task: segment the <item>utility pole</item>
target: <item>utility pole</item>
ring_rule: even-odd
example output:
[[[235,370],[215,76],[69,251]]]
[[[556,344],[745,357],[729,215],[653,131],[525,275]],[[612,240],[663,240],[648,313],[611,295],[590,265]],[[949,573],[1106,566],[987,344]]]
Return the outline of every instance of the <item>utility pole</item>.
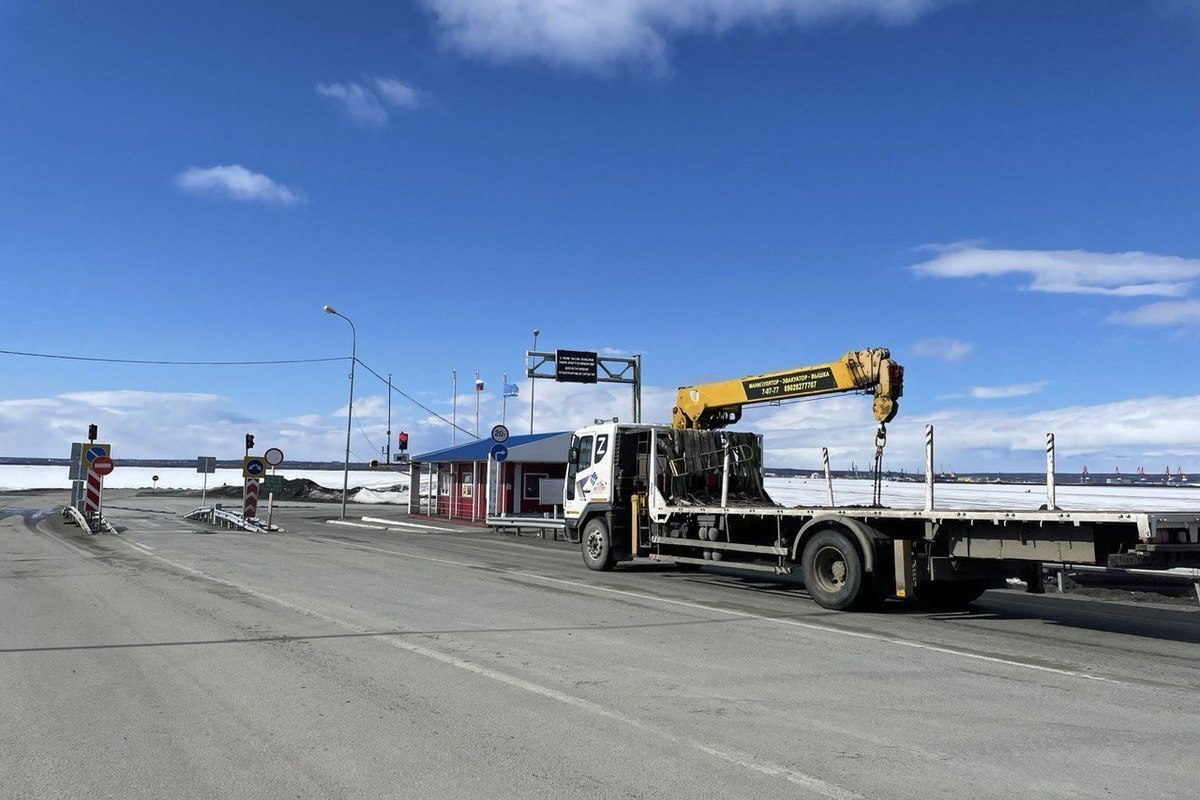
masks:
[[[452,370],[452,393],[453,397],[452,402],[452,446],[456,443],[457,424],[456,423],[457,395],[456,370]]]
[[[507,388],[507,373],[505,372],[502,379],[502,425],[506,425],[506,412]]]
[[[478,370],[475,374],[475,394],[476,398],[475,421],[475,437],[479,440],[480,397],[483,387]]]
[[[530,379],[530,434],[534,434],[534,405],[536,381]],[[537,340],[541,330],[535,328],[533,331],[533,351],[537,351]]]
[[[385,450],[385,462],[390,465],[391,461],[391,444],[390,446],[392,432],[391,427],[391,412],[392,390],[392,374],[388,373],[388,413],[387,434]]]

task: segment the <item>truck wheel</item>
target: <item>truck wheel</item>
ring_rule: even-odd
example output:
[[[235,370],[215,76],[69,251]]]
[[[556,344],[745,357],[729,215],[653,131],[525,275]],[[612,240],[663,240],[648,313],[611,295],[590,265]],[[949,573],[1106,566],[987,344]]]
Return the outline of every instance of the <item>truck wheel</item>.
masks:
[[[614,555],[610,533],[607,525],[602,517],[592,517],[583,528],[581,537],[584,562],[591,570],[604,571],[613,569],[616,562]]]
[[[975,580],[941,581],[925,581],[916,586],[914,592],[916,601],[931,609],[945,611],[962,609],[979,598],[989,586],[983,581]]]
[[[815,533],[805,546],[802,558],[802,570],[805,587],[814,601],[824,608],[835,610],[846,610],[858,606],[868,593],[864,591],[864,574],[862,560],[855,545],[847,535],[835,529],[825,529]]]

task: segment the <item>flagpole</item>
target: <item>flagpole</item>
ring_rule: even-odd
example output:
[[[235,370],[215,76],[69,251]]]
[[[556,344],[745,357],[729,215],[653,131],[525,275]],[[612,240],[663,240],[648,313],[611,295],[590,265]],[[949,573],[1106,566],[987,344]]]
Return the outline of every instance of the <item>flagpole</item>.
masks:
[[[479,439],[479,425],[480,403],[480,396],[482,392],[482,387],[478,371],[475,373],[476,389],[476,393],[475,435],[476,439]]]
[[[502,425],[506,425],[506,404],[508,387],[507,380],[507,374],[506,371],[503,375],[502,384]]]

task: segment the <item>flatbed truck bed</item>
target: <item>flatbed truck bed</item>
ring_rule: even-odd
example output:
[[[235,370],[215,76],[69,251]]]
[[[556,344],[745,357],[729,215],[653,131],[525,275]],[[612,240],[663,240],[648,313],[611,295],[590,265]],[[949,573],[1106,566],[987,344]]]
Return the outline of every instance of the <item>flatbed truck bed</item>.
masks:
[[[822,506],[786,507],[770,503],[762,487],[761,445],[748,434],[716,432],[701,440],[710,450],[680,455],[682,437],[668,427],[601,423],[575,432],[592,454],[589,474],[569,464],[564,501],[568,537],[581,542],[585,564],[594,569],[610,569],[618,562],[640,557],[688,565],[721,562],[728,566],[778,573],[801,572],[810,594],[821,606],[837,609],[856,608],[886,597],[916,598],[941,607],[958,607],[1014,576],[1040,588],[1043,562],[1144,569],[1200,566],[1200,512],[1106,511],[1049,508],[1038,510],[946,508],[905,509],[880,506]]]

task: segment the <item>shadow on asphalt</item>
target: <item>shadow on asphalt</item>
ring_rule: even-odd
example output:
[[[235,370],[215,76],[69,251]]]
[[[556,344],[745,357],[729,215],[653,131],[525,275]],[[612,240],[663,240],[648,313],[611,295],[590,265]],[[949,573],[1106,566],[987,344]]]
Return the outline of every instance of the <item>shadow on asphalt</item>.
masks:
[[[1002,591],[986,593],[965,612],[929,615],[935,619],[1037,620],[1048,624],[1169,641],[1200,644],[1200,615],[1176,605],[1156,604],[1142,606],[1091,599],[1079,599],[1049,595],[1028,595]]]
[[[1001,590],[988,592],[964,610],[952,612],[934,611],[915,603],[889,601],[867,613],[872,616],[889,616],[924,617],[932,621],[948,622],[1032,620],[1047,624],[1177,642],[1200,644],[1200,613],[1179,605],[1167,603],[1142,605],[1068,596],[1036,595]],[[660,573],[668,579],[735,588],[744,591],[811,602],[801,580],[791,576],[765,577],[728,568],[706,567],[699,571],[685,572],[672,565],[622,565],[621,571],[632,573]],[[812,610],[821,610],[813,603]]]
[[[178,647],[230,645],[235,644],[263,644],[394,637],[417,637],[447,635],[486,635],[520,633],[573,633],[603,630],[608,631],[653,628],[707,626],[714,624],[737,624],[742,620],[731,618],[709,618],[666,622],[554,627],[472,628],[367,631],[367,632],[302,635],[285,635],[199,640],[171,640],[165,641],[39,646],[0,649],[1,654]]]

